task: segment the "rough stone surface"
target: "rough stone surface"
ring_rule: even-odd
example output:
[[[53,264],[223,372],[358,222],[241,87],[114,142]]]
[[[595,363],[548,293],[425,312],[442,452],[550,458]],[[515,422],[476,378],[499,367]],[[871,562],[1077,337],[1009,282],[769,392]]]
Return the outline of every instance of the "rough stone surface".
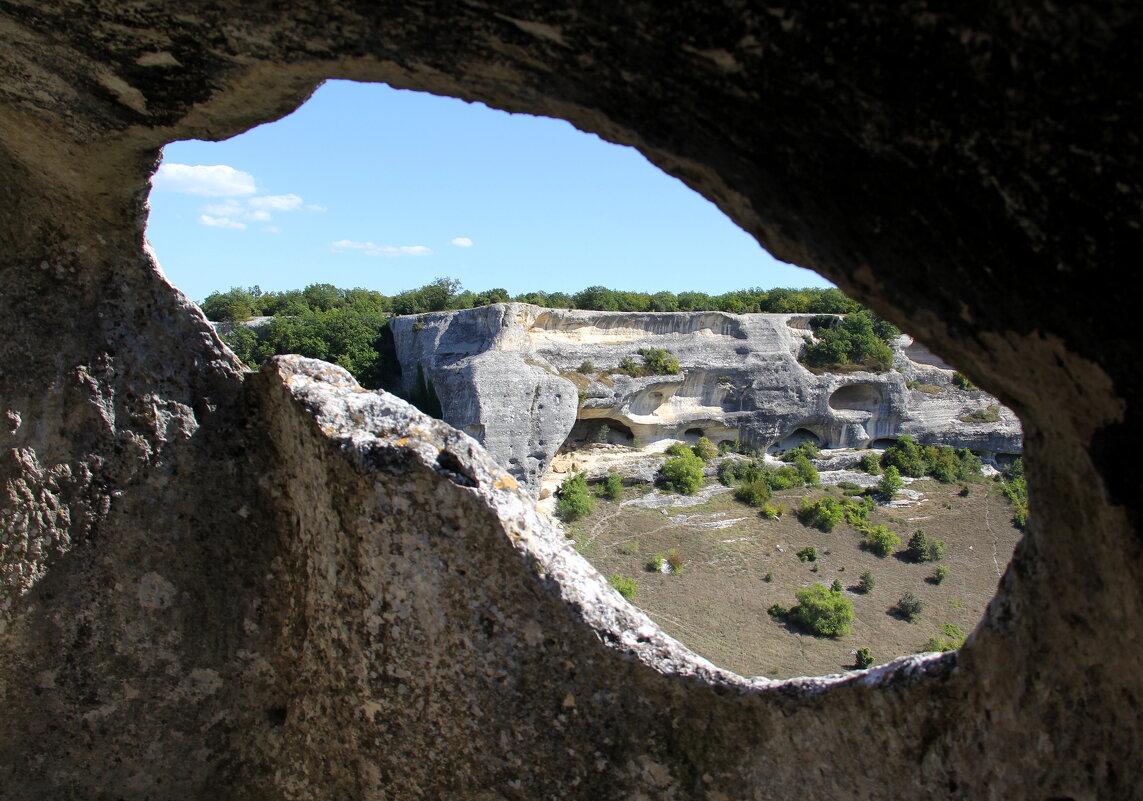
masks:
[[[13,799],[544,798],[883,798],[1139,799],[1143,488],[1136,275],[1141,258],[1141,20],[1136,3],[840,4],[501,2],[369,4],[307,1],[219,5],[195,0],[113,3],[0,2],[0,452],[3,599],[0,603],[0,793]],[[910,659],[842,680],[744,682],[692,659],[629,609],[547,531],[471,442],[355,388],[336,373],[287,360],[246,381],[198,312],[163,281],[144,245],[147,181],[163,143],[185,137],[220,138],[287,114],[325,77],[380,81],[563,118],[641,153],[709,198],[776,256],[817,270],[957,366],[1022,416],[1033,516],[982,622],[958,655]]]
[[[1021,430],[1017,417],[986,392],[960,390],[952,382],[954,371],[909,337],[901,337],[894,350],[894,371],[815,375],[796,361],[810,328],[807,314],[635,313],[558,310],[514,303],[392,319],[390,326],[402,374],[401,390],[408,394],[419,372],[435,385],[442,402],[443,419],[478,439],[498,461],[535,494],[553,456],[570,440],[593,441],[607,424],[611,443],[641,447],[662,439],[740,441],[762,448],[786,448],[805,438],[828,448],[859,448],[909,435],[920,443],[968,448],[986,455],[1021,453]],[[636,377],[615,371],[626,358],[641,366],[641,349],[665,349],[679,360],[680,374]],[[1001,418],[995,422],[963,422],[960,417],[996,405]],[[929,391],[908,388],[913,380]],[[593,366],[587,373],[579,371],[586,361]]]

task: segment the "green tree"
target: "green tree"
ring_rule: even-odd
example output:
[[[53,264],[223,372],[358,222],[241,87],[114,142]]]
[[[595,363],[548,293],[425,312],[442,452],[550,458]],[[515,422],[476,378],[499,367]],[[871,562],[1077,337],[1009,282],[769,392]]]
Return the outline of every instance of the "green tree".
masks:
[[[769,501],[772,496],[772,492],[769,485],[764,480],[758,480],[745,483],[736,488],[734,492],[735,499],[749,506],[757,508],[763,506]]]
[[[573,522],[589,515],[594,509],[595,502],[588,490],[585,473],[575,473],[564,481],[557,492],[557,515],[566,522]]]
[[[901,490],[904,486],[904,482],[900,475],[896,466],[892,465],[886,467],[883,475],[877,486],[877,494],[887,501],[891,499],[895,493]]]
[[[903,435],[881,455],[881,463],[884,468],[896,467],[900,475],[915,477],[920,477],[926,475],[928,471],[928,465],[925,460],[922,450],[909,435]]]
[[[821,583],[816,583],[809,587],[796,591],[797,604],[789,612],[790,619],[800,627],[819,636],[829,636],[836,637],[849,634],[854,617],[853,603],[840,592],[832,590]]]
[[[866,570],[860,575],[857,587],[858,591],[864,594],[867,594],[873,590],[876,584],[875,578],[871,571]]]
[[[873,659],[871,649],[864,647],[857,650],[855,654],[855,667],[858,669],[867,669],[873,665]]]
[[[826,496],[814,501],[803,500],[798,512],[798,518],[804,525],[816,528],[824,532],[830,532],[845,519],[845,511],[840,501],[831,496]]]
[[[703,477],[703,461],[688,451],[687,455],[667,459],[663,465],[660,471],[663,482],[670,488],[682,494],[693,494],[702,485]]]
[[[860,466],[862,470],[867,473],[875,476],[881,472],[880,463],[880,458],[875,452],[868,452],[862,455]]]
[[[894,609],[903,617],[911,622],[915,622],[920,616],[927,605],[911,592],[905,592],[899,599],[895,605]]]
[[[692,446],[693,453],[705,462],[709,462],[718,456],[718,449],[707,437],[703,436]]]
[[[865,544],[874,554],[882,558],[889,556],[901,542],[900,538],[896,533],[891,531],[884,525],[879,525],[869,529],[865,538]]]
[[[795,458],[794,468],[804,483],[808,485],[815,485],[819,483],[819,474],[817,469],[812,465],[807,457],[802,454]]]
[[[255,315],[258,308],[260,292],[256,287],[247,289],[233,287],[225,293],[214,292],[207,296],[202,303],[201,307],[206,317],[210,320],[218,322],[243,322]],[[254,295],[256,289],[259,295]]]
[[[602,496],[607,499],[612,500],[617,500],[622,496],[624,488],[622,477],[617,473],[609,473],[602,486]]]
[[[644,360],[644,365],[651,374],[658,375],[676,375],[680,373],[681,369],[677,358],[664,349],[650,348],[644,348],[639,351]]]

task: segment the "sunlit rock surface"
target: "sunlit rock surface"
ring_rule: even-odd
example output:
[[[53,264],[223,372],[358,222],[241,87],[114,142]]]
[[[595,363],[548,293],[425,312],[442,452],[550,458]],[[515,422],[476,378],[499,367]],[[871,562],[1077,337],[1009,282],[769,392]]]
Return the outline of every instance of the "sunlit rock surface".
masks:
[[[796,359],[810,330],[807,315],[702,312],[634,313],[549,309],[514,303],[392,319],[390,325],[402,373],[401,390],[408,395],[419,373],[434,384],[441,401],[444,420],[472,435],[534,493],[553,456],[565,445],[600,440],[641,447],[663,439],[694,441],[703,435],[716,443],[741,441],[758,448],[787,448],[806,438],[826,448],[861,448],[910,435],[920,443],[969,448],[987,457],[1021,452],[1021,428],[1014,414],[985,392],[960,390],[952,383],[953,370],[907,336],[897,340],[893,371],[814,374]],[[679,360],[680,374],[632,377],[618,369],[625,359],[642,366],[642,349],[665,349]],[[965,422],[960,418],[993,406],[997,412],[995,422]]]

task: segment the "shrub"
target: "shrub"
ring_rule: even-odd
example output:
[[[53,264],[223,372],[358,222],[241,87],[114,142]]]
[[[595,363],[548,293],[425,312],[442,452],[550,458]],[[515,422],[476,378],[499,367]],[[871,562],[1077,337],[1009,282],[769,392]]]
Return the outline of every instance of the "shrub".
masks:
[[[647,563],[647,569],[649,572],[662,573],[666,565],[666,558],[661,554],[657,554]]]
[[[775,603],[767,609],[767,614],[771,617],[777,619],[784,619],[789,613],[785,606],[779,603]]]
[[[785,462],[794,462],[800,455],[810,459],[815,459],[820,457],[820,448],[817,444],[810,440],[804,440],[798,445],[781,453],[778,457]]]
[[[859,500],[847,499],[843,505],[845,521],[859,531],[867,532],[870,526],[869,513],[875,508],[876,504],[872,497],[866,495]]]
[[[959,626],[946,622],[940,626],[940,635],[930,638],[925,650],[946,652],[959,649],[963,644],[966,638],[966,634]]]
[[[718,456],[718,448],[705,436],[700,438],[692,448],[693,453],[705,462],[708,462]]]
[[[759,480],[739,486],[734,492],[735,499],[752,507],[762,507],[771,499],[772,493],[770,487],[765,481]]]
[[[915,562],[922,562],[929,561],[930,547],[928,537],[922,529],[918,529],[910,538],[906,548],[906,552],[909,558]]]
[[[880,457],[876,452],[866,452],[861,459],[860,466],[863,471],[871,475],[876,475],[881,472]]]
[[[949,574],[949,569],[944,566],[938,566],[934,572],[933,579],[933,584],[942,584]]]
[[[681,442],[674,442],[666,449],[665,453],[670,456],[680,457],[684,456],[693,455],[693,451]]]
[[[760,510],[760,515],[764,518],[770,520],[775,520],[781,517],[785,512],[785,505],[781,503],[776,505],[772,503],[764,503]]]
[[[646,348],[639,351],[644,360],[645,367],[653,375],[676,375],[682,372],[677,358],[664,349]]]
[[[978,408],[970,412],[960,416],[959,421],[973,423],[990,423],[1000,421],[1000,411],[998,405],[993,404],[985,408]]]
[[[585,474],[577,473],[563,481],[557,493],[557,515],[566,522],[571,522],[582,518],[588,515],[593,511],[595,502],[588,491]]]
[[[849,633],[854,619],[853,603],[841,593],[830,589],[818,582],[809,587],[796,591],[798,603],[790,611],[790,617],[797,625],[819,636],[841,636]]]
[[[732,486],[736,479],[735,461],[724,460],[719,466],[717,475],[720,483],[725,486]]]
[[[762,579],[768,583],[773,581],[773,571],[768,571]]]
[[[891,499],[895,493],[903,489],[904,483],[896,466],[891,465],[885,468],[885,472],[877,486],[877,490],[878,495],[887,501]]]
[[[819,315],[811,318],[810,323],[818,342],[806,337],[806,346],[800,360],[808,366],[828,369],[859,365],[875,371],[887,371],[892,365],[892,352],[887,344],[898,336],[900,331],[868,310],[863,310],[848,314],[840,322],[836,316]]]
[[[1003,472],[1000,483],[1000,491],[1014,506],[1013,522],[1022,529],[1026,526],[1029,510],[1024,470],[1022,458],[1018,458],[1007,468]]]
[[[809,561],[816,561],[818,557],[818,552],[814,546],[806,546],[795,553],[799,560],[804,562]]]
[[[795,460],[794,467],[802,481],[806,484],[811,485],[816,485],[819,481],[819,474],[817,469],[812,465],[807,457],[803,455],[799,455]]]
[[[870,593],[874,588],[876,584],[875,578],[871,571],[866,570],[860,575],[857,587],[858,591],[864,594]]]
[[[680,574],[683,572],[684,564],[683,558],[676,549],[671,548],[668,552],[667,557],[667,562],[670,568],[671,573],[676,574]]]
[[[625,357],[619,364],[619,370],[627,374],[632,377],[639,377],[643,375],[643,371],[631,357]]]
[[[870,648],[865,647],[857,649],[855,656],[855,667],[858,669],[867,669],[873,665],[873,659]]]
[[[758,468],[761,472],[761,476],[770,486],[774,490],[783,490],[802,485],[804,482],[801,476],[795,468],[790,466],[785,466],[775,469],[766,467]]]
[[[900,543],[900,538],[896,533],[891,531],[884,525],[879,525],[869,529],[866,534],[865,544],[874,554],[882,558],[889,556]]]
[[[703,477],[703,461],[688,451],[688,455],[667,459],[660,471],[663,481],[668,487],[681,494],[692,494],[702,485]]]
[[[592,361],[588,360],[584,360],[579,367],[578,372],[585,374],[589,374],[595,372],[595,367]]]
[[[911,622],[915,622],[920,616],[926,604],[918,598],[911,592],[907,592],[899,598],[894,608],[900,615]]]
[[[913,562],[920,562],[939,561],[945,554],[946,544],[943,540],[929,539],[923,530],[919,529],[910,538],[906,550],[907,555]]]
[[[618,500],[622,495],[624,487],[622,477],[617,473],[609,473],[601,488],[601,495],[605,498],[611,500]]]
[[[927,466],[923,457],[922,450],[909,435],[903,435],[891,446],[884,451],[880,460],[882,468],[896,467],[900,475],[915,477],[921,477],[927,473]]]
[[[840,580],[835,578],[831,586],[831,590],[835,592],[840,593],[844,590]]]
[[[860,493],[862,491],[862,487],[854,482],[844,481],[840,481],[835,485],[845,493],[853,491]]]
[[[952,382],[957,388],[966,391],[972,391],[979,388],[965,375],[958,371],[953,373]]]
[[[822,531],[829,532],[842,522],[845,516],[844,509],[840,501],[830,496],[826,496],[815,501],[804,500],[798,511],[798,518],[805,525],[817,528]]]
[[[631,600],[637,595],[637,584],[634,578],[627,577],[620,574],[614,574],[609,577],[609,582],[613,588],[617,590],[625,599]]]

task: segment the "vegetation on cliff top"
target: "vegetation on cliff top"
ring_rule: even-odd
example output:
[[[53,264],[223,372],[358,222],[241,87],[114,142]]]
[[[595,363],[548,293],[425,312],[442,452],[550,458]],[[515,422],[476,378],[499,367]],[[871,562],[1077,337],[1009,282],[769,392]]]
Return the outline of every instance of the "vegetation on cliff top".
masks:
[[[333,362],[349,370],[365,388],[380,387],[382,379],[381,334],[390,317],[478,307],[500,302],[517,301],[555,308],[634,312],[717,311],[733,313],[796,313],[817,314],[831,325],[840,318],[830,315],[873,315],[835,288],[771,289],[750,288],[714,296],[699,292],[629,292],[594,286],[573,294],[537,291],[511,297],[504,289],[496,288],[474,293],[463,288],[457,279],[439,278],[425,285],[390,296],[363,288],[345,289],[322,283],[310,285],[301,290],[266,292],[257,286],[212,293],[200,305],[209,320],[233,324],[223,338],[243,362],[255,368],[272,355],[292,353]],[[633,366],[641,373],[669,374],[678,370],[677,360],[664,351],[644,352],[644,367]],[[240,325],[254,317],[273,318],[257,327]]]

